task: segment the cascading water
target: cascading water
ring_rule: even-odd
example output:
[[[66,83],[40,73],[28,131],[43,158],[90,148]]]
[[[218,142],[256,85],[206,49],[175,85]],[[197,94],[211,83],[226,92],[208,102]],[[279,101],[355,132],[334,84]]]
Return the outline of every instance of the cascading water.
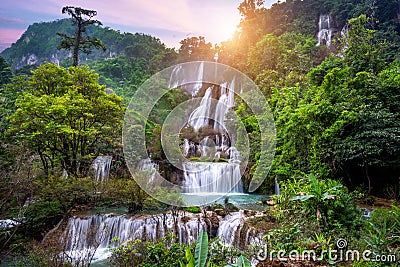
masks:
[[[199,91],[202,88],[203,84],[202,85],[204,70],[204,63],[200,62],[197,68],[192,70],[189,70],[184,68],[180,65],[179,65],[173,69],[170,79],[169,84],[169,88],[185,87],[189,87],[187,89],[191,91],[192,96],[196,96]],[[187,80],[188,81],[197,81],[194,83],[188,84]]]
[[[227,114],[230,108],[234,107],[234,97],[235,77],[229,82],[224,82],[219,85],[208,86],[198,106],[193,110],[189,116],[188,123],[197,133],[203,127],[210,126],[209,130],[210,134],[205,136],[199,141],[194,141],[187,138],[183,140],[182,149],[183,156],[187,158],[194,156],[200,157],[200,161],[193,162],[189,161],[182,163],[185,189],[183,193],[200,194],[212,194],[243,193],[244,191],[241,179],[240,158],[240,153],[235,147],[227,131],[225,123]],[[197,92],[195,88],[192,92]]]
[[[243,211],[231,213],[223,218],[214,213],[205,215],[201,214],[193,214],[177,213],[174,217],[171,213],[165,214],[153,215],[137,218],[129,217],[121,215],[117,216],[109,214],[81,217],[77,216],[70,218],[62,237],[62,240],[65,245],[66,254],[71,258],[76,260],[91,253],[94,254],[92,262],[100,261],[109,257],[111,253],[108,248],[114,248],[125,243],[129,240],[138,240],[154,242],[158,239],[170,234],[176,235],[180,243],[190,244],[196,241],[201,230],[207,231],[210,237],[215,237],[212,233],[216,234],[225,245],[235,245],[242,248],[248,244],[261,244],[261,233],[245,225],[245,221],[249,218],[254,218],[245,215]]]
[[[101,182],[105,181],[109,178],[109,174],[111,165],[112,157],[110,156],[99,156],[93,161],[92,166],[94,170],[95,178],[96,181]]]
[[[206,90],[205,94],[200,103],[199,107],[196,108],[191,114],[189,118],[189,124],[193,127],[195,131],[197,131],[202,127],[208,125],[210,114],[210,109],[212,100],[211,99],[212,88],[211,87]]]
[[[137,170],[149,172],[150,175],[149,176],[150,181],[153,180],[154,180],[158,166],[156,163],[152,162],[150,158],[147,158],[140,160],[137,165]]]
[[[321,14],[319,18],[319,24],[318,22],[319,27],[318,36],[317,34],[318,41],[317,46],[323,45],[330,46],[331,44],[332,31],[332,27],[331,23],[332,19],[330,15],[328,14]]]
[[[276,177],[275,178],[274,187],[274,191],[275,195],[280,195],[280,187]]]
[[[262,241],[262,233],[253,228],[246,227],[245,222],[248,217],[245,216],[242,210],[228,215],[222,220],[220,222],[217,233],[217,236],[220,237],[221,241],[225,244],[237,247],[242,248],[249,244],[257,245],[261,245]]]
[[[99,246],[99,248],[106,248],[109,246],[115,247],[123,243],[127,240],[134,240],[139,239],[143,241],[154,241],[170,233],[175,234],[178,238],[179,242],[189,244],[197,240],[198,233],[202,230],[209,231],[209,227],[204,219],[200,217],[195,217],[189,218],[179,214],[175,217],[171,214],[151,216],[134,219],[122,215],[118,216],[107,215],[95,215],[87,217],[74,217],[69,220],[65,234],[66,238],[66,247],[68,251],[76,250],[80,250],[95,246]]]
[[[243,185],[241,179],[241,174],[239,165],[234,163],[220,163],[198,162],[189,162],[183,165],[185,177],[185,181],[186,193],[215,193],[219,194],[228,193],[243,193]]]

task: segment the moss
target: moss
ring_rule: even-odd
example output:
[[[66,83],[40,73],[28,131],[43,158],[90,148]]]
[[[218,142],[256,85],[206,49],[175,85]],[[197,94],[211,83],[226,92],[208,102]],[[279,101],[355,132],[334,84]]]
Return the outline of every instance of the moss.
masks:
[[[192,207],[185,207],[184,210],[191,213],[200,213],[200,208],[195,206],[190,206]]]

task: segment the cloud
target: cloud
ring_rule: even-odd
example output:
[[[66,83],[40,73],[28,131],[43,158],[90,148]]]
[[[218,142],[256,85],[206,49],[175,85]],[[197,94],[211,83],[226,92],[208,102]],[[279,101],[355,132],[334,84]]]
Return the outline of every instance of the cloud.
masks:
[[[26,27],[34,22],[47,21],[64,18],[68,18],[69,16],[60,12],[63,6],[75,6],[98,11],[96,19],[100,20],[105,26],[109,26],[115,29],[130,32],[141,32],[150,34],[160,39],[168,45],[176,46],[183,38],[201,35],[205,37],[207,41],[215,43],[227,40],[241,19],[237,8],[243,0],[204,0],[200,1],[196,0],[175,0],[171,1],[161,0],[119,0],[109,1],[87,0],[33,0],[15,1],[5,2],[0,11],[0,27],[7,26],[6,23],[18,22],[18,18],[26,22]]]
[[[26,23],[27,21],[20,19],[16,18],[0,17],[0,23],[16,24]]]
[[[75,6],[79,6],[86,9],[95,9],[98,14],[96,18],[101,21],[104,25],[111,25],[115,28],[132,32],[139,31],[151,34],[162,39],[169,46],[176,46],[182,38],[190,36],[205,36],[207,41],[218,42],[226,40],[233,31],[234,27],[239,23],[240,17],[237,8],[242,0],[223,0],[219,1],[209,0],[202,1],[192,0],[177,0],[171,1],[149,0],[145,1],[141,0],[116,0],[111,3],[107,1],[87,0],[83,2],[80,0],[69,0],[68,5]],[[67,4],[67,1],[57,1],[60,9]],[[231,25],[229,31],[227,25]],[[44,0],[47,1],[55,1],[53,0]],[[169,32],[169,39],[167,36]]]
[[[0,28],[0,36],[2,36],[0,40],[0,52],[4,50],[4,49],[8,47],[18,39],[19,39],[25,30],[23,29],[4,28]]]
[[[127,26],[147,28],[166,29],[173,31],[178,31],[187,30],[193,27],[188,5],[186,0],[163,1],[157,0],[115,0],[111,2],[107,1],[89,0],[84,1],[80,0],[58,1],[60,0],[42,0],[38,6],[43,7],[42,12],[51,13],[57,12],[61,18],[68,16],[61,14],[62,7],[67,5],[72,6],[78,6],[87,9],[96,10],[98,14],[96,18],[104,24],[118,24]],[[42,9],[37,7],[30,7],[36,11]],[[33,2],[38,0],[29,0]]]

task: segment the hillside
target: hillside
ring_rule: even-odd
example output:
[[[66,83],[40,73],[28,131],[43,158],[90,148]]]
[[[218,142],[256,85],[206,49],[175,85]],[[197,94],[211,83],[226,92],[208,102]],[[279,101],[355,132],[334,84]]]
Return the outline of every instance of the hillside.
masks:
[[[71,35],[74,33],[74,27],[70,19],[61,19],[56,21],[35,23],[29,26],[20,38],[11,47],[4,50],[0,55],[11,65],[13,69],[19,69],[29,65],[40,65],[46,62],[51,62],[63,65],[63,61],[70,57],[69,51],[63,50],[56,49],[62,39],[56,33],[65,33]],[[165,45],[160,42],[159,39],[143,34],[121,33],[108,27],[96,26],[89,26],[87,32],[89,36],[99,37],[106,46],[106,51],[98,50],[94,50],[90,55],[80,54],[80,61],[83,63],[88,60],[92,60],[114,58],[124,53],[127,48],[136,44],[146,42],[149,46],[156,47],[161,50],[166,49]]]

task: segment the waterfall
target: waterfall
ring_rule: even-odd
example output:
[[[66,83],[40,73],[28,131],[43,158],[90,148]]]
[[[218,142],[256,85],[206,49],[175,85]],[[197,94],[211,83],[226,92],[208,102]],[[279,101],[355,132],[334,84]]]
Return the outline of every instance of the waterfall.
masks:
[[[206,91],[204,96],[201,101],[199,106],[192,112],[189,118],[189,124],[197,131],[202,127],[208,125],[209,121],[210,113],[210,109],[212,100],[211,96],[212,92],[212,88],[210,86]]]
[[[171,74],[170,80],[168,84],[169,88],[174,88],[181,87],[186,89],[190,92],[193,97],[199,92],[203,85],[202,80],[203,82],[204,68],[204,63],[200,61],[197,68],[192,69],[188,69],[188,67],[184,68],[180,65],[175,66]],[[188,81],[197,81],[193,83],[189,84],[188,85]]]
[[[207,212],[207,216],[200,214],[195,214],[179,212],[174,216],[170,213],[154,215],[148,215],[140,217],[130,217],[122,215],[115,215],[109,214],[86,216],[82,217],[76,216],[70,218],[64,231],[61,240],[65,247],[66,254],[74,260],[78,260],[89,255],[94,255],[92,262],[96,262],[108,258],[111,254],[108,248],[114,248],[125,243],[129,240],[137,240],[153,242],[169,234],[173,234],[177,236],[177,241],[181,243],[190,244],[196,241],[201,230],[207,231],[212,239],[216,234],[223,244],[236,246],[242,248],[249,244],[256,245],[261,245],[262,233],[250,227],[245,224],[246,220],[256,216],[246,216],[244,210],[240,211],[231,213],[223,218],[212,212]]]
[[[276,177],[275,178],[275,182],[274,183],[275,187],[274,191],[275,195],[280,195],[280,187]]]
[[[224,124],[225,116],[228,110],[228,97],[226,94],[222,94],[220,97],[216,106],[216,109],[214,119],[214,129],[217,130],[224,130]]]
[[[331,44],[332,29],[331,20],[332,20],[330,15],[328,14],[321,14],[319,18],[319,24],[318,22],[319,27],[318,36],[317,35],[318,41],[317,46],[323,45],[330,46]]]
[[[150,181],[154,180],[158,166],[156,163],[152,162],[150,158],[146,158],[141,160],[140,160],[138,164],[137,165],[137,170],[142,171],[148,172],[150,175],[149,177]]]
[[[240,165],[233,163],[221,163],[199,162],[188,162],[183,165],[185,181],[183,185],[187,188],[185,193],[217,193],[221,194],[232,193],[243,193],[243,185],[241,179]]]
[[[62,177],[63,179],[67,179],[69,175],[68,174],[68,173],[64,168],[62,172]]]
[[[342,53],[345,52],[345,51],[348,47],[347,39],[348,37],[349,27],[350,27],[348,23],[346,23],[341,30],[340,35],[341,39],[340,40],[342,44],[342,51],[341,51]]]
[[[222,220],[220,222],[217,233],[217,236],[220,237],[221,241],[225,244],[233,246],[240,248],[245,248],[248,244],[257,245],[262,245],[262,233],[253,228],[247,227],[244,222],[249,218],[254,218],[254,216],[248,218],[244,213],[242,209],[241,211],[232,213],[228,215]]]
[[[109,178],[109,174],[111,165],[112,157],[110,156],[99,156],[93,161],[92,166],[93,170],[94,169],[95,180],[99,182],[101,182],[105,181]]]
[[[230,147],[227,151],[229,155],[229,162],[232,163],[240,163],[240,153],[236,148],[232,146],[233,147]]]
[[[183,149],[183,153],[184,157],[188,157],[189,155],[190,149],[190,145],[189,140],[185,138],[184,140]]]
[[[20,220],[14,219],[4,219],[0,220],[0,230],[3,230],[13,228],[13,227],[18,225],[21,224]]]
[[[211,233],[210,222],[202,217],[190,216],[186,216],[182,213],[179,213],[174,217],[171,213],[162,215],[148,216],[141,218],[131,218],[123,215],[115,216],[110,214],[81,217],[76,216],[69,219],[65,230],[62,237],[62,241],[64,242],[67,255],[76,260],[91,253],[94,253],[93,261],[99,261],[108,258],[111,254],[108,248],[114,248],[124,243],[129,240],[138,240],[154,242],[170,233],[176,235],[180,243],[190,244],[197,240],[198,235],[201,229]]]
[[[193,153],[190,145],[196,146],[194,153],[201,156],[199,158],[205,162],[193,162],[187,161],[182,164],[185,188],[183,193],[200,194],[212,194],[243,193],[243,184],[241,180],[241,174],[240,165],[241,161],[240,152],[232,145],[232,138],[227,131],[225,124],[226,115],[230,108],[234,107],[234,97],[235,77],[231,81],[222,83],[218,85],[209,86],[206,90],[200,102],[199,106],[194,109],[189,116],[188,123],[197,133],[201,127],[210,125],[213,129],[206,129],[210,132],[207,136],[203,136],[200,141],[187,139],[183,140],[182,153],[184,157],[189,158]],[[197,76],[202,76],[201,68],[199,68]],[[191,91],[197,94],[198,90],[194,89]],[[181,71],[176,68],[176,72]]]

